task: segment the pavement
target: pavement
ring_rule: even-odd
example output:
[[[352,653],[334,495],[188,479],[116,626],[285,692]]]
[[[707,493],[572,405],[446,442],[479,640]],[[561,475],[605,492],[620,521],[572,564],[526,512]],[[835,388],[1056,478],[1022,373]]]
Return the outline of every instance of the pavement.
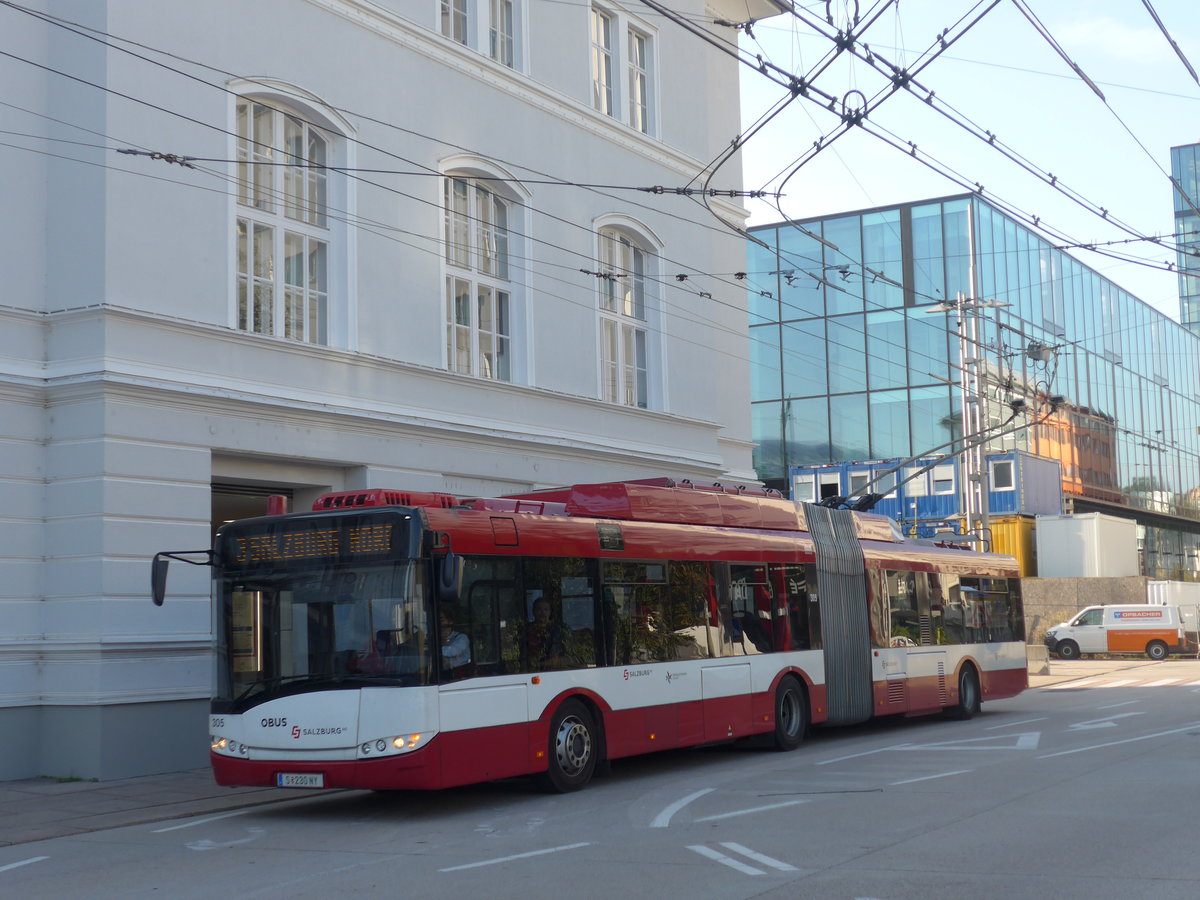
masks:
[[[128,826],[225,813],[261,805],[311,798],[317,792],[266,788],[229,788],[216,785],[208,768],[99,782],[41,778],[0,782],[0,847],[10,846]],[[1030,689],[1072,680],[1152,665],[1145,659],[1122,659],[1052,660],[1031,664]]]

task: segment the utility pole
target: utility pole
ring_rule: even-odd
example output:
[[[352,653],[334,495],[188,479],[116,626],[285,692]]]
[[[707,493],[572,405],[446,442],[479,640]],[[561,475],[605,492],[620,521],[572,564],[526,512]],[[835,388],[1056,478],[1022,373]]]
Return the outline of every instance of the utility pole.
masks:
[[[959,381],[963,446],[960,469],[962,510],[965,523],[964,534],[976,534],[980,544],[990,541],[990,517],[988,491],[988,475],[984,463],[986,442],[979,439],[987,430],[986,420],[988,408],[986,383],[987,379],[982,343],[979,337],[978,315],[981,309],[1006,307],[1011,304],[1001,301],[972,299],[958,291],[954,301],[944,301],[930,308],[929,312],[954,312],[956,316],[956,332],[959,342]]]

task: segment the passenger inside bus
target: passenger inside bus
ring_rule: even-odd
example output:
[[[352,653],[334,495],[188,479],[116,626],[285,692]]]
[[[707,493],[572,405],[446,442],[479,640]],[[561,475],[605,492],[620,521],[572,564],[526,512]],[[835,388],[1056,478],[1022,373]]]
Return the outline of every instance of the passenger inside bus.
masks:
[[[561,624],[553,620],[551,603],[544,597],[539,597],[534,600],[532,608],[532,620],[528,625],[526,631],[526,645],[530,670],[535,671],[561,668],[563,664],[564,644],[564,630]]]

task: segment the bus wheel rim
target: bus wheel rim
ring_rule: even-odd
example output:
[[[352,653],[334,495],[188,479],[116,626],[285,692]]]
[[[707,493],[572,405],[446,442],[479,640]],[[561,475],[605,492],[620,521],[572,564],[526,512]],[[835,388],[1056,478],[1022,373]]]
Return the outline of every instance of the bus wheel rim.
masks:
[[[566,774],[573,775],[583,770],[591,754],[592,744],[590,732],[583,722],[572,716],[564,719],[560,725],[556,737],[556,756],[560,767]]]

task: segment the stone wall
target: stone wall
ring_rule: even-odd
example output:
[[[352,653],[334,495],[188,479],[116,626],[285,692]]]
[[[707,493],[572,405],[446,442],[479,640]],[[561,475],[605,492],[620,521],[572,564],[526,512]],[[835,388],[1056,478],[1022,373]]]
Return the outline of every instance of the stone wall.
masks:
[[[1140,576],[1126,577],[1072,578],[1022,578],[1021,582],[1026,622],[1027,643],[1040,645],[1047,629],[1067,620],[1084,607],[1098,605],[1146,603],[1148,578]]]

